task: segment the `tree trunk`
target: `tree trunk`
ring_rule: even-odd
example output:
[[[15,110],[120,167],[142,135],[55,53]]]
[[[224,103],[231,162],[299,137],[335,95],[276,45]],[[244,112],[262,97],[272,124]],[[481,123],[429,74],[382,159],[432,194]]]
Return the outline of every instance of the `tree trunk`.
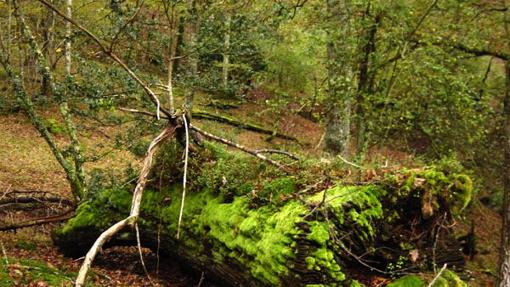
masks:
[[[453,216],[459,214],[470,201],[473,183],[467,176],[456,174],[447,175],[437,170],[408,171],[387,176],[385,181],[362,186],[328,185],[320,184],[299,188],[293,177],[274,174],[265,180],[259,175],[265,168],[253,158],[229,153],[218,147],[210,146],[203,153],[195,154],[191,161],[191,189],[187,194],[180,239],[176,239],[177,221],[179,214],[181,190],[178,177],[173,179],[174,184],[164,187],[151,186],[145,191],[141,206],[140,224],[142,244],[167,256],[176,256],[184,263],[227,285],[238,286],[303,286],[309,284],[348,284],[360,274],[381,273],[388,276],[431,268],[434,264],[462,267],[465,262],[459,244],[450,228]],[[80,257],[87,251],[100,233],[128,214],[132,193],[123,188],[110,188],[97,193],[80,205],[76,216],[54,234],[54,241],[65,254]],[[157,157],[150,182],[172,182],[169,170],[179,175],[181,150],[169,142]],[[135,239],[131,230],[124,230],[108,244],[133,244]]]
[[[224,43],[223,62],[222,70],[223,76],[223,86],[225,90],[228,88],[229,71],[230,59],[229,55],[230,51],[230,37],[231,17],[230,12],[225,12],[227,13],[225,23]]]
[[[331,22],[328,31],[327,59],[328,79],[328,96],[331,107],[328,113],[327,118],[325,140],[325,149],[331,153],[347,155],[349,151],[352,102],[352,88],[353,76],[350,64],[348,60],[350,57],[349,48],[346,39],[349,29],[349,16],[347,13],[347,0],[326,0],[326,2],[329,18]]]
[[[364,152],[366,141],[366,111],[365,113],[366,99],[372,93],[373,77],[372,73],[376,73],[370,67],[371,59],[376,49],[376,39],[377,29],[380,19],[380,15],[376,15],[374,19],[370,19],[371,23],[364,36],[362,50],[362,58],[360,61],[359,67],[358,84],[356,100],[356,122],[355,126],[356,136],[356,147],[358,155]],[[370,18],[370,3],[364,17]]]
[[[505,68],[506,76],[506,89],[503,108],[504,124],[504,140],[505,144],[504,151],[505,154],[504,159],[504,189],[503,210],[502,209],[503,222],[501,240],[499,282],[499,287],[510,287],[510,64],[507,60]]]

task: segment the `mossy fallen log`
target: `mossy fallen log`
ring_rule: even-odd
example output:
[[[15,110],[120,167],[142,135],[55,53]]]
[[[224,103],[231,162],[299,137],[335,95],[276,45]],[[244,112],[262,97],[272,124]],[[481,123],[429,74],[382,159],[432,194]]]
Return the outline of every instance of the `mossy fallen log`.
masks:
[[[302,181],[305,176],[293,176],[283,175],[249,158],[231,154],[210,145],[205,155],[196,155],[190,177],[192,191],[187,194],[180,239],[176,240],[177,224],[181,194],[180,185],[175,181],[177,172],[161,173],[175,157],[173,152],[165,152],[159,156],[160,162],[156,164],[154,176],[160,175],[154,182],[169,182],[172,177],[175,183],[157,189],[155,184],[144,193],[140,223],[143,245],[154,249],[158,247],[162,254],[175,256],[193,268],[206,272],[209,277],[234,286],[303,286],[313,284],[332,286],[360,286],[354,280],[370,273],[394,275],[430,269],[435,264],[461,268],[465,261],[449,224],[469,203],[472,191],[472,181],[465,175],[444,173],[433,169],[400,171],[390,173],[374,183],[359,185],[346,185],[341,182],[324,184],[314,189],[306,188]],[[82,256],[100,233],[118,220],[123,219],[130,209],[131,193],[128,188],[110,187],[96,192],[80,205],[74,218],[54,233],[54,240],[64,253],[74,256]],[[114,239],[110,244],[133,244],[133,231],[126,230]],[[161,177],[165,173],[169,178]]]

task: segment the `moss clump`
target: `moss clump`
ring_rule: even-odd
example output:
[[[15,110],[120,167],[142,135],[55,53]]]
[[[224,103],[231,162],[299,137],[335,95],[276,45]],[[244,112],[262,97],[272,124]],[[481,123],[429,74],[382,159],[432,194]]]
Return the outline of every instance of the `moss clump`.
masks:
[[[458,275],[454,272],[446,269],[436,281],[432,287],[467,287],[468,285],[460,279]]]
[[[407,275],[399,279],[388,284],[387,287],[421,287],[426,286],[426,284],[424,280],[423,280],[419,277],[415,275]]]
[[[404,171],[401,175],[387,177],[387,182],[391,185],[399,186],[391,203],[397,203],[398,199],[407,194],[417,197],[422,198],[422,214],[426,218],[431,216],[441,208],[446,209],[455,216],[459,216],[470,203],[474,192],[472,179],[469,176],[455,173],[447,174],[433,167],[425,169]],[[441,206],[440,199],[444,200],[448,206]]]

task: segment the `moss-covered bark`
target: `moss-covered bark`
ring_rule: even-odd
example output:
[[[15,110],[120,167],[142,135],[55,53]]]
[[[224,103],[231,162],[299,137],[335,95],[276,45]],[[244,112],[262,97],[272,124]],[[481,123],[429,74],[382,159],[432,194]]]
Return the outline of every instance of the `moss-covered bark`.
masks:
[[[402,269],[409,271],[430,268],[433,260],[438,264],[463,265],[463,258],[456,240],[448,229],[438,227],[451,220],[452,210],[460,213],[469,201],[473,186],[467,176],[447,174],[432,169],[394,173],[378,183],[356,186],[346,186],[339,182],[321,191],[312,191],[301,188],[300,178],[276,174],[250,159],[232,155],[210,145],[208,154],[194,157],[200,165],[192,174],[192,191],[187,195],[180,240],[175,239],[180,202],[180,188],[178,183],[157,189],[153,187],[144,194],[141,222],[143,244],[152,248],[157,247],[158,229],[160,233],[160,250],[164,253],[177,256],[195,268],[206,271],[211,276],[233,285],[252,286],[301,286],[309,284],[324,284],[330,286],[349,286],[356,275],[352,270],[380,271],[397,273]],[[132,194],[127,188],[107,188],[95,193],[78,207],[75,217],[54,234],[54,240],[69,255],[79,256],[85,253],[100,232],[127,215]],[[171,152],[161,154],[154,175],[163,170]],[[132,232],[126,231],[111,244],[128,243],[132,240]],[[158,182],[169,182],[161,176]]]

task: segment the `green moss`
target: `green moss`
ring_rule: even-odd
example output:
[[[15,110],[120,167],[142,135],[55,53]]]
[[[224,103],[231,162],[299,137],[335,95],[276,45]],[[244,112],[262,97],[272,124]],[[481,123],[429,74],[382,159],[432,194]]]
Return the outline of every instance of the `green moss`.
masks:
[[[308,239],[315,242],[321,246],[325,246],[330,237],[328,227],[326,222],[312,222],[310,228],[310,232],[307,236]]]
[[[350,285],[349,287],[365,287],[365,285],[361,283],[356,280],[353,280]]]
[[[467,287],[468,285],[459,278],[457,274],[449,270],[445,270],[441,275],[436,281],[432,287]]]
[[[320,204],[324,200],[326,206],[332,210],[338,221],[341,224],[348,220],[357,224],[366,240],[375,235],[375,230],[373,226],[373,221],[382,218],[383,214],[382,205],[379,198],[384,192],[380,187],[372,185],[367,186],[337,186],[317,194],[307,200],[314,205]],[[327,195],[324,197],[324,192]]]
[[[387,177],[387,182],[399,186],[391,201],[392,203],[396,203],[403,195],[411,193],[417,197],[422,197],[423,201],[422,205],[422,210],[427,212],[426,217],[435,213],[440,206],[438,198],[443,198],[448,203],[450,211],[454,215],[459,216],[469,204],[472,198],[474,190],[472,181],[469,176],[462,174],[447,174],[431,166],[430,168],[422,170],[412,170],[404,171],[405,178],[401,184],[399,177]]]
[[[426,283],[422,279],[415,275],[407,275],[399,279],[388,284],[387,287],[421,287],[426,286]]]

